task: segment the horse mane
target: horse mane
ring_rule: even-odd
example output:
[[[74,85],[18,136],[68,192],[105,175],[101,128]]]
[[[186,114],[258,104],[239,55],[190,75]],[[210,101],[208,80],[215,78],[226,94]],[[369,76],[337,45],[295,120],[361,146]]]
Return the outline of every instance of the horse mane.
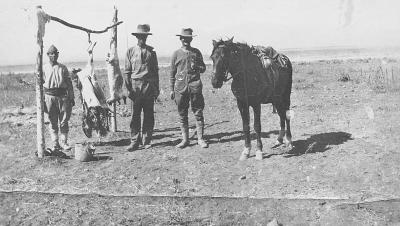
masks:
[[[218,46],[223,45],[227,46],[228,48],[241,50],[243,52],[250,52],[251,50],[251,45],[250,47],[247,43],[235,42],[231,41],[233,40],[225,40],[225,42],[222,38],[218,40],[213,48],[212,53],[213,54],[215,50]]]

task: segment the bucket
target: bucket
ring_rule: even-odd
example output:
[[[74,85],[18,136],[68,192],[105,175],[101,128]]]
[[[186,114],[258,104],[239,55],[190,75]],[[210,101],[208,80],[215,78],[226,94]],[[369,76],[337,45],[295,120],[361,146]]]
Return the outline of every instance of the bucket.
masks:
[[[76,144],[75,145],[74,156],[75,159],[80,161],[85,162],[90,161],[93,157],[93,153],[94,155],[95,148],[88,144],[84,143],[78,143]]]

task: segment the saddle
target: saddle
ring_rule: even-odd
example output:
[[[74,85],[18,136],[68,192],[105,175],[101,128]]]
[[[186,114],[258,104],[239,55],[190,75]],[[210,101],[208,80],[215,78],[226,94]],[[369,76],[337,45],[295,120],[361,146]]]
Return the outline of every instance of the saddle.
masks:
[[[267,103],[274,103],[282,101],[282,95],[285,90],[285,83],[286,79],[281,77],[286,75],[285,71],[289,70],[291,66],[288,57],[284,55],[277,52],[276,50],[269,46],[268,47],[260,46],[251,46],[252,53],[258,57],[261,63],[264,70],[264,78],[266,82],[272,91],[268,91],[264,97],[262,103],[266,104]]]

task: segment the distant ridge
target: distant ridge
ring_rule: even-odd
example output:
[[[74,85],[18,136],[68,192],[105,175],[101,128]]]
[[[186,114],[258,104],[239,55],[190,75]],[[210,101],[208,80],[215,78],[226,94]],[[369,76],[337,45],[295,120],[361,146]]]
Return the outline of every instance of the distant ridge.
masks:
[[[327,46],[329,47],[303,48],[294,48],[278,49],[276,50],[288,56],[293,61],[314,61],[321,60],[344,59],[354,59],[377,58],[400,58],[400,47],[375,47],[367,48],[349,47]],[[32,73],[36,69],[34,64],[21,64],[19,65],[10,65],[0,66],[0,74],[17,73]],[[70,62],[63,62],[69,69],[74,68],[82,68],[86,66],[86,61],[72,61]],[[166,56],[158,56],[159,67],[168,67],[170,63],[170,57]],[[106,62],[103,60],[95,60],[94,63],[96,69],[106,69]],[[203,57],[206,64],[212,64],[210,56],[205,54]],[[120,64],[123,69],[124,59],[120,59]]]

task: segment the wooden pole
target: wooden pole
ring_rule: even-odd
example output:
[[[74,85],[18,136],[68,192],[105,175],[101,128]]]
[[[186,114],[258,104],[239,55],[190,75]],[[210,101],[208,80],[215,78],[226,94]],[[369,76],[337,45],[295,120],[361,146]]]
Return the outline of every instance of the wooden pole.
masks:
[[[111,130],[112,132],[116,132],[117,130],[117,123],[116,108],[116,104],[114,101],[112,104],[112,111],[111,126]],[[115,48],[116,51],[117,49],[117,26],[114,26],[112,29],[112,41],[115,46],[111,46],[111,48]],[[113,24],[117,24],[118,22],[118,15],[117,17],[118,11],[117,9],[114,5],[114,12],[113,21],[112,19]]]
[[[105,28],[106,29],[100,30],[95,30],[89,29],[76,25],[69,23],[57,17],[53,16],[49,16],[51,20],[56,21],[62,24],[71,28],[72,28],[84,31],[88,33],[97,33],[95,34],[103,33],[107,32],[110,28],[114,28],[124,22],[122,21],[121,21]]]
[[[41,6],[37,6],[36,11],[37,15],[36,19],[37,25],[38,30],[36,35],[38,48],[38,51],[36,59],[36,99],[37,121],[37,154],[39,158],[43,158],[45,149],[44,128],[44,105],[43,82],[43,43],[44,29],[46,21],[43,17]]]

